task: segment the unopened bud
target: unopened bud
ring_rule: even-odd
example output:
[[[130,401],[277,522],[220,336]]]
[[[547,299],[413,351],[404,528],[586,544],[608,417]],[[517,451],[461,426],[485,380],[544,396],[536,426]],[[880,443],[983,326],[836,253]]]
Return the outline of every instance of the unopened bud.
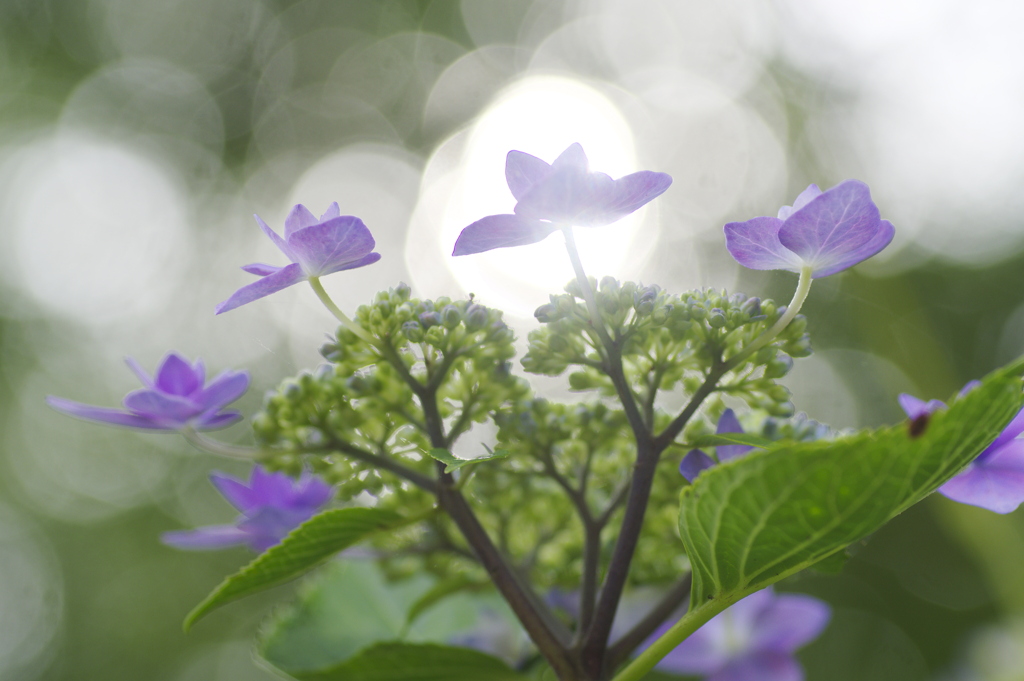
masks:
[[[449,329],[453,329],[461,323],[462,319],[462,315],[458,308],[453,305],[446,305],[441,311],[440,315],[444,326]]]
[[[418,321],[407,321],[402,326],[402,334],[410,341],[416,343],[422,342],[424,334],[423,328]]]

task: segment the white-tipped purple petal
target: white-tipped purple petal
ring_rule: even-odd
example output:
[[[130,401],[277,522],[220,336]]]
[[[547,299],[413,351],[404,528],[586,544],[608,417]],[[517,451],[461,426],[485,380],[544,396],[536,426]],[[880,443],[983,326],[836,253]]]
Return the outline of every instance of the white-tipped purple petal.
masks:
[[[200,363],[195,368],[185,359],[176,353],[170,353],[162,362],[156,373],[154,385],[155,389],[171,395],[186,396],[190,395],[202,387],[205,372]]]
[[[945,409],[946,405],[942,402],[938,400],[931,400],[927,402],[906,393],[901,393],[897,398],[899,404],[910,420],[914,420],[926,414],[931,414],[940,409]]]
[[[553,224],[510,214],[488,216],[473,223],[462,230],[454,246],[453,255],[458,256],[479,253],[498,248],[526,245],[538,242],[546,238],[557,228]]]
[[[200,414],[203,410],[193,401],[185,397],[148,389],[141,389],[129,393],[124,399],[124,405],[130,411],[158,423],[163,423],[173,427],[185,426],[190,419]]]
[[[259,276],[268,276],[274,274],[284,268],[282,267],[261,263],[252,263],[241,267],[245,272]]]
[[[752,648],[787,653],[791,653],[819,636],[828,624],[831,617],[831,608],[825,603],[815,598],[799,594],[781,594],[759,613],[753,626],[754,632],[751,642]]]
[[[955,501],[984,508],[1002,514],[1010,513],[1024,501],[1024,440],[1013,440],[992,453],[986,460],[973,462],[963,471],[940,487],[938,491],[945,496]]]
[[[295,262],[295,258],[292,251],[285,240],[266,224],[258,215],[253,215],[261,229],[272,241],[289,259]]]
[[[884,248],[893,239],[894,227],[889,223],[880,219],[878,210],[871,200],[868,186],[856,180],[847,180],[823,193],[795,212],[785,221],[778,233],[780,242],[813,268],[813,277],[829,276],[852,266],[872,256]]]
[[[338,271],[342,266],[362,259],[373,250],[375,242],[369,230],[359,218],[352,216],[341,216],[322,223],[313,225],[292,234],[289,238],[288,242],[307,276],[320,276],[331,271]]]
[[[141,383],[145,386],[150,388],[154,388],[154,382],[152,378],[138,363],[134,358],[126,357],[125,361],[134,374],[138,377]]]
[[[744,222],[735,222],[726,224],[724,229],[728,251],[739,264],[750,269],[761,270],[782,269],[800,273],[803,262],[798,255],[782,245],[778,235],[784,221],[770,217],[758,217]]]
[[[510,190],[516,200],[520,200],[529,190],[532,186],[545,178],[551,171],[551,166],[543,160],[520,151],[513,150],[509,152],[506,158],[505,176]]]
[[[206,411],[212,409],[218,409],[238,399],[247,390],[250,380],[249,372],[224,371],[210,382],[194,400]]]
[[[263,501],[245,482],[230,475],[216,471],[210,474],[210,480],[215,487],[228,502],[241,513],[247,514],[256,510],[262,505]]]
[[[679,468],[680,472],[686,480],[692,483],[702,471],[715,466],[715,461],[700,449],[695,449],[688,452],[681,461]]]
[[[719,419],[717,426],[716,433],[720,435],[727,434],[742,433],[744,432],[733,409],[726,409]],[[719,461],[727,461],[742,456],[755,448],[753,446],[745,445],[717,445],[716,451]]]
[[[326,270],[321,276],[340,271],[354,269],[369,265],[374,263],[381,259],[381,253],[373,252],[357,260],[349,262],[344,262]]]
[[[733,660],[720,670],[708,677],[703,681],[804,681],[803,669],[791,655],[769,651],[759,651]]]
[[[325,212],[321,216],[319,219],[319,222],[325,222],[331,219],[336,218],[340,216],[340,208],[337,202],[332,202]]]
[[[823,193],[816,184],[811,184],[797,197],[792,206],[783,206],[779,209],[777,217],[780,219],[785,220],[795,212],[799,210]]]
[[[570,168],[581,171],[586,171],[589,163],[586,155],[580,143],[577,142],[572,144],[563,151],[555,160],[552,164],[552,169]]]
[[[249,541],[251,535],[243,530],[231,525],[201,527],[193,530],[164,532],[161,536],[161,541],[165,544],[178,548],[190,550],[215,550],[244,544]]]
[[[288,241],[295,232],[319,223],[320,222],[303,204],[296,204],[285,219],[284,240]]]
[[[296,263],[292,263],[274,274],[263,277],[258,281],[238,289],[234,294],[215,308],[215,314],[221,314],[286,288],[307,279],[300,265]]]
[[[174,430],[174,428],[156,422],[149,418],[115,409],[92,406],[53,396],[47,396],[46,401],[49,406],[63,413],[76,418],[110,425],[151,430]]]

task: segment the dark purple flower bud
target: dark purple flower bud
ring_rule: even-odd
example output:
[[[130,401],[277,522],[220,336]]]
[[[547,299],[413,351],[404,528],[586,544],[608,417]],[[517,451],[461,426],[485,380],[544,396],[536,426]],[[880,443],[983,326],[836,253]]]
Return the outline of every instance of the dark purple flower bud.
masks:
[[[759,217],[743,222],[728,223],[724,228],[729,252],[742,266],[760,270],[783,269],[799,273],[803,267],[811,267],[813,278],[828,276],[846,269],[876,254],[891,242],[894,235],[894,225],[881,219],[877,208],[871,200],[868,186],[856,180],[847,180],[824,192],[812,184],[798,196],[792,207],[783,206],[776,217]]]
[[[432,311],[421,313],[418,317],[420,323],[424,329],[428,329],[434,326],[440,325],[442,321],[440,313]]]
[[[380,254],[372,252],[376,242],[363,222],[354,216],[341,216],[337,202],[332,204],[318,220],[303,204],[296,205],[285,220],[284,239],[258,217],[254,216],[261,229],[292,262],[288,266],[280,267],[258,263],[242,266],[244,271],[261,276],[260,280],[239,289],[228,299],[216,307],[216,315],[228,311],[308,279],[371,264],[380,259]]]
[[[1024,500],[1024,439],[1017,439],[1024,431],[1024,410],[1022,410],[995,439],[992,443],[958,474],[938,488],[938,492],[955,501],[1004,514],[1014,511]],[[899,403],[911,421],[911,425],[918,424],[919,429],[927,425],[927,417],[941,409],[945,409],[946,405],[938,400],[923,401],[906,393],[898,396]],[[959,393],[963,395],[977,385],[977,381],[971,381]]]
[[[161,537],[162,542],[177,548],[193,550],[213,550],[246,544],[254,551],[261,552],[277,544],[294,529],[314,515],[330,500],[334,490],[326,482],[305,471],[297,481],[282,472],[271,473],[256,465],[252,470],[248,483],[223,473],[213,473],[210,477],[215,487],[241,514],[233,524],[203,527],[192,530],[166,532]]]
[[[59,411],[78,418],[113,425],[140,429],[177,431],[182,429],[211,430],[224,427],[242,419],[241,414],[236,411],[221,411],[225,406],[241,397],[249,385],[249,376],[247,372],[224,371],[206,385],[204,364],[199,360],[193,365],[176,353],[171,353],[164,358],[153,379],[131,358],[125,360],[146,387],[129,393],[124,400],[125,411],[87,405],[53,396],[46,397],[47,404]]]
[[[506,178],[510,189],[517,202],[513,214],[491,215],[475,222],[464,229],[457,240],[453,252],[455,256],[473,254],[498,248],[525,245],[540,241],[562,226],[597,226],[613,223],[638,209],[667,190],[672,181],[667,174],[643,170],[614,180],[608,175],[588,171],[588,161],[580,144],[576,143],[569,147],[550,165],[538,158],[520,151],[510,151],[506,160]]]
[[[700,472],[715,465],[715,461],[705,453],[697,448],[687,453],[680,464],[679,471],[686,479],[692,483]],[[742,427],[732,409],[726,409],[719,418],[716,430],[716,434],[744,433]],[[744,445],[720,445],[716,447],[716,452],[719,462],[728,461],[741,456],[752,450],[754,446]]]
[[[803,678],[803,671],[794,655],[796,650],[818,637],[828,624],[832,613],[829,606],[820,600],[801,594],[776,594],[769,587],[748,596],[713,618],[684,641],[658,663],[657,668],[667,672],[704,677],[709,681],[796,681]],[[654,633],[641,650],[666,632],[673,623],[667,623]]]
[[[761,303],[760,299],[756,297],[751,297],[741,304],[741,311],[749,317],[758,317],[761,313]]]

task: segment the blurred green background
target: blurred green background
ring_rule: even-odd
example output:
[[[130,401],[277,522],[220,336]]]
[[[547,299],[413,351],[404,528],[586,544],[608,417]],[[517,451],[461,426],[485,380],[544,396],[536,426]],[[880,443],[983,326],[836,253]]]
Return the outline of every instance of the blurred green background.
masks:
[[[113,406],[135,385],[122,357],[130,354],[151,370],[169,349],[204,358],[211,369],[248,368],[255,384],[240,406],[253,414],[265,389],[319,360],[316,350],[332,321],[299,286],[216,319],[212,307],[248,280],[236,267],[256,260],[281,261],[248,216],[255,212],[276,226],[295,202],[321,213],[331,200],[367,222],[384,257],[378,265],[325,282],[346,310],[403,279],[424,297],[476,293],[485,304],[503,307],[521,339],[535,323],[529,313],[572,275],[555,242],[453,263],[447,256],[458,230],[473,219],[512,207],[502,176],[504,153],[514,147],[548,159],[580,140],[596,168],[617,176],[640,168],[667,171],[676,179],[671,190],[640,215],[580,237],[588,269],[679,290],[708,284],[788,301],[794,282],[790,274],[741,272],[725,252],[720,228],[726,221],[773,213],[812,181],[827,187],[852,176],[869,182],[884,216],[897,226],[897,239],[883,254],[851,271],[816,283],[806,308],[816,352],[788,377],[797,408],[840,428],[898,421],[897,392],[939,399],[1024,351],[1024,241],[1019,188],[1024,170],[1024,9],[1012,1],[895,0],[165,0],[0,0],[0,373],[0,680],[71,679],[198,681],[274,678],[253,661],[251,641],[265,615],[294,592],[291,586],[232,605],[183,635],[180,620],[222,577],[248,559],[243,549],[198,555],[176,552],[157,542],[160,531],[230,521],[233,512],[205,481],[210,469],[243,470],[194,451],[181,440],[94,427],[56,415],[42,403],[46,394]],[[782,586],[827,598],[837,613],[826,635],[801,653],[810,680],[1024,680],[1024,515],[999,516],[934,497],[900,517],[865,544],[838,577],[800,576]],[[337,596],[346,626],[360,624],[360,605]],[[245,442],[244,424],[220,435]],[[546,381],[537,389],[558,397],[561,389]]]

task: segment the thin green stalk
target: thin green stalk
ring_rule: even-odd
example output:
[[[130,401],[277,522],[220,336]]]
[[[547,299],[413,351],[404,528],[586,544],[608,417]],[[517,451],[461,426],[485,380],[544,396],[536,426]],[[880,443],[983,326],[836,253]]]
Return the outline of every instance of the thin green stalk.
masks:
[[[599,310],[597,306],[595,293],[591,287],[589,279],[584,270],[575,241],[571,226],[566,226],[562,228],[568,254],[588,308],[594,328],[606,346],[611,346],[612,342],[603,324]]]
[[[375,344],[374,338],[364,329],[358,324],[348,317],[332,300],[327,293],[320,282],[318,277],[309,277],[308,281],[319,299],[338,321],[360,338],[371,344]]]
[[[185,439],[199,449],[206,452],[232,458],[253,461],[257,461],[274,453],[269,450],[227,444],[211,439],[191,428],[186,428],[180,431]]]
[[[784,314],[777,320],[775,324],[735,356],[729,358],[725,363],[726,370],[735,367],[752,354],[769,343],[781,333],[797,315],[806,299],[812,282],[812,267],[804,265],[799,275],[798,284],[793,297]]]

